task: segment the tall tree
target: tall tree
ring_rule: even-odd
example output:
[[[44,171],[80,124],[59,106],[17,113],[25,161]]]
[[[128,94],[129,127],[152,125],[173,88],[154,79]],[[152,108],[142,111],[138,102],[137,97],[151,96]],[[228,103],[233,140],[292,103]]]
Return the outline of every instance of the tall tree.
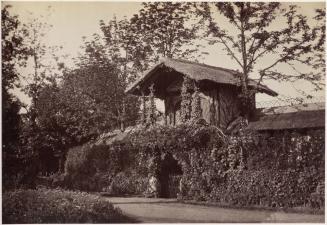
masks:
[[[317,25],[314,27],[313,34],[315,40],[313,44],[313,48],[314,56],[313,56],[307,60],[313,65],[314,71],[312,71],[312,78],[314,78],[310,81],[315,85],[316,89],[316,90],[320,90],[323,85],[324,87],[324,81],[323,83],[324,76],[326,73],[325,51],[326,26],[326,13],[325,9],[316,9],[316,14],[313,19],[317,22]]]
[[[159,57],[182,58],[192,58],[197,52],[199,46],[192,47],[193,42],[196,38],[199,27],[197,23],[192,23],[192,14],[189,12],[193,9],[191,3],[181,2],[151,2],[147,3],[143,3],[143,8],[131,18],[131,23],[135,28],[135,32],[139,35],[142,45],[150,52],[152,57],[150,58],[152,62],[158,62]]]
[[[102,31],[104,38],[105,46],[109,57],[112,62],[114,62],[121,67],[121,76],[123,76],[127,79],[128,83],[134,81],[138,73],[147,69],[148,67],[148,59],[151,54],[150,49],[146,46],[143,45],[141,38],[143,38],[139,34],[136,26],[125,18],[121,20],[119,20],[115,17],[106,24],[105,25],[104,21],[100,21],[100,27]]]
[[[31,104],[26,107],[27,111],[26,117],[20,138],[22,142],[21,150],[25,156],[26,161],[32,161],[30,168],[30,173],[26,179],[32,181],[32,175],[36,175],[39,171],[41,165],[45,158],[43,157],[53,156],[53,144],[50,140],[54,138],[52,133],[49,133],[41,123],[43,113],[45,109],[40,106],[45,99],[40,99],[41,94],[44,94],[48,87],[56,86],[61,79],[62,71],[64,68],[63,60],[58,53],[60,47],[54,46],[49,46],[45,38],[52,26],[46,22],[50,14],[45,16],[37,17],[37,18],[31,13],[32,19],[25,24],[24,25],[24,29],[28,32],[23,41],[24,46],[28,49],[29,56],[26,66],[30,69],[21,74],[22,79],[21,80],[23,90],[31,100]]]
[[[127,96],[124,92],[128,84],[128,75],[124,58],[119,55],[120,53],[108,48],[107,46],[97,34],[92,41],[86,42],[84,47],[85,53],[78,59],[79,63],[77,69],[73,70],[65,76],[62,90],[72,94],[70,101],[74,101],[77,103],[76,108],[82,108],[80,112],[89,111],[93,116],[89,118],[96,122],[94,127],[98,129],[97,134],[101,134],[101,132],[106,132],[112,129],[117,128],[124,130],[126,126],[135,124],[139,102],[134,96]]]
[[[250,76],[257,72],[259,85],[266,78],[282,81],[292,81],[302,79],[309,81],[316,81],[320,79],[317,75],[311,72],[301,72],[297,70],[297,65],[301,64],[311,66],[313,62],[313,57],[309,57],[314,49],[312,42],[318,37],[314,35],[314,31],[308,24],[307,18],[297,12],[297,7],[293,5],[286,6],[281,3],[274,2],[268,3],[240,2],[226,3],[219,2],[215,3],[204,3],[198,4],[198,12],[207,23],[208,27],[207,37],[210,37],[210,44],[221,44],[226,52],[239,66],[242,73],[240,76],[240,85],[242,88],[242,101],[244,105],[245,113],[247,117],[251,99],[257,89],[250,89],[248,85]],[[228,22],[228,30],[221,27],[219,23],[214,18],[217,12]],[[278,68],[281,64],[288,65],[294,72],[290,74],[279,71]],[[262,58],[270,57],[269,64],[258,63]]]
[[[100,26],[104,37],[105,47],[107,51],[108,59],[119,68],[118,76],[120,85],[119,89],[124,90],[138,77],[138,75],[149,67],[149,58],[151,55],[150,49],[146,46],[144,46],[135,24],[125,18],[121,20],[114,18],[106,24],[102,21],[100,21]],[[133,115],[138,114],[138,109],[133,106],[133,102],[138,102],[135,97],[129,96],[121,93],[120,97],[115,95],[116,102],[120,102],[117,104],[118,115],[121,125],[122,130],[126,119],[127,120],[131,117],[130,113],[131,105],[134,110]]]
[[[21,128],[21,119],[19,113],[21,105],[20,101],[9,92],[14,88],[18,87],[19,74],[17,70],[17,64],[24,65],[28,55],[28,52],[22,43],[27,31],[21,28],[21,24],[17,16],[13,16],[9,12],[10,5],[5,5],[1,11],[1,18],[2,38],[1,42],[2,48],[2,152],[4,168],[4,184],[6,189],[7,177],[17,173],[19,161],[18,157],[19,151],[19,136]]]
[[[30,72],[24,74],[24,79],[26,82],[23,89],[27,95],[31,98],[31,105],[28,112],[29,118],[34,127],[35,125],[37,116],[37,112],[35,106],[37,103],[40,92],[45,85],[53,82],[57,82],[63,68],[63,63],[58,61],[59,59],[57,51],[61,47],[55,46],[49,46],[44,38],[51,29],[52,25],[45,22],[48,17],[35,18],[30,21],[26,24],[24,24],[25,28],[29,33],[24,40],[25,45],[28,46],[30,55],[30,62],[29,67],[32,68]]]

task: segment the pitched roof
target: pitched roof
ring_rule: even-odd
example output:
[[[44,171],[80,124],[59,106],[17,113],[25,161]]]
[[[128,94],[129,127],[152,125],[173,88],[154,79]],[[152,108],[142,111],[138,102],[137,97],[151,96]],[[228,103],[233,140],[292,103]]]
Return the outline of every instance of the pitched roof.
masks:
[[[157,64],[149,70],[145,72],[142,76],[126,89],[126,93],[130,93],[133,94],[139,86],[143,84],[153,75],[157,72],[159,68],[165,67],[170,68],[197,81],[205,80],[209,80],[217,83],[235,85],[239,85],[239,79],[238,77],[241,73],[233,70],[217,67],[207,65],[179,59],[164,58]],[[258,87],[258,91],[274,96],[278,95],[276,92],[268,88],[267,86],[260,84]],[[254,87],[257,85],[257,82],[251,79],[249,81],[249,86]]]
[[[278,130],[293,129],[316,128],[325,128],[325,110],[313,110],[311,111],[301,111],[288,113],[284,113],[265,115],[261,117],[258,121],[250,122],[247,129],[256,130]]]

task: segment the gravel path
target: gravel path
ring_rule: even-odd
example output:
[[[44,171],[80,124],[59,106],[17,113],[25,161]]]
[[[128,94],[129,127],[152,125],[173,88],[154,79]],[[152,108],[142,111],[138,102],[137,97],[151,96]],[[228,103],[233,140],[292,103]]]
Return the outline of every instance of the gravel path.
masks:
[[[275,212],[259,210],[251,210],[231,209],[215,207],[194,205],[179,203],[174,199],[158,199],[140,198],[134,197],[130,198],[108,197],[107,199],[116,206],[122,209],[124,213],[144,223],[182,223],[180,222],[189,223],[208,223],[213,222],[218,223],[222,222],[227,223],[237,222],[246,223],[262,222],[271,223],[269,222],[278,223],[324,223],[324,215],[316,215],[292,213]]]

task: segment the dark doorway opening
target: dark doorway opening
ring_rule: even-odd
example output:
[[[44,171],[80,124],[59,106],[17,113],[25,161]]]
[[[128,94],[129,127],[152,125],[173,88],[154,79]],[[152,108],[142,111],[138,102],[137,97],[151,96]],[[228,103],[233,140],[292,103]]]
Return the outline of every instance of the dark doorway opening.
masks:
[[[161,185],[159,197],[166,198],[176,198],[179,191],[179,184],[182,174],[182,169],[177,160],[169,153],[167,153],[164,157],[162,164],[160,176],[160,187]]]

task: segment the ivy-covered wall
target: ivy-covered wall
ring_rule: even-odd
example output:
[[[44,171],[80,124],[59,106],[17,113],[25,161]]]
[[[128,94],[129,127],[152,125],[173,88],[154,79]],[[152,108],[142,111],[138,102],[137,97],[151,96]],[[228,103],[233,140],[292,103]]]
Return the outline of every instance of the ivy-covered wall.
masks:
[[[273,207],[291,207],[300,206],[323,207],[324,197],[324,130],[312,131],[305,135],[297,133],[263,134],[250,133],[235,137],[226,136],[217,127],[208,125],[201,119],[193,123],[182,124],[174,127],[155,125],[132,132],[124,140],[111,145],[91,146],[71,150],[67,157],[65,179],[66,187],[70,188],[109,192],[113,194],[149,194],[149,182],[154,176],[159,182],[156,196],[168,197],[167,192],[164,194],[160,187],[170,185],[168,192],[177,193],[179,198],[192,200],[211,201],[232,205],[249,206],[255,205]],[[168,157],[173,157],[182,173],[176,173],[177,170],[168,171],[171,166],[166,166]],[[86,152],[81,154],[80,150]],[[93,186],[89,187],[91,182]]]
[[[212,195],[214,199],[220,199],[219,201],[227,202],[233,205],[260,205],[272,207],[284,207],[307,206],[317,208],[324,206],[325,142],[323,129],[315,130],[314,129],[305,131],[281,131],[261,133],[250,133],[246,134],[241,137],[234,137],[234,142],[242,151],[244,164],[244,168],[240,170],[229,171],[227,180],[225,184],[216,187]]]

